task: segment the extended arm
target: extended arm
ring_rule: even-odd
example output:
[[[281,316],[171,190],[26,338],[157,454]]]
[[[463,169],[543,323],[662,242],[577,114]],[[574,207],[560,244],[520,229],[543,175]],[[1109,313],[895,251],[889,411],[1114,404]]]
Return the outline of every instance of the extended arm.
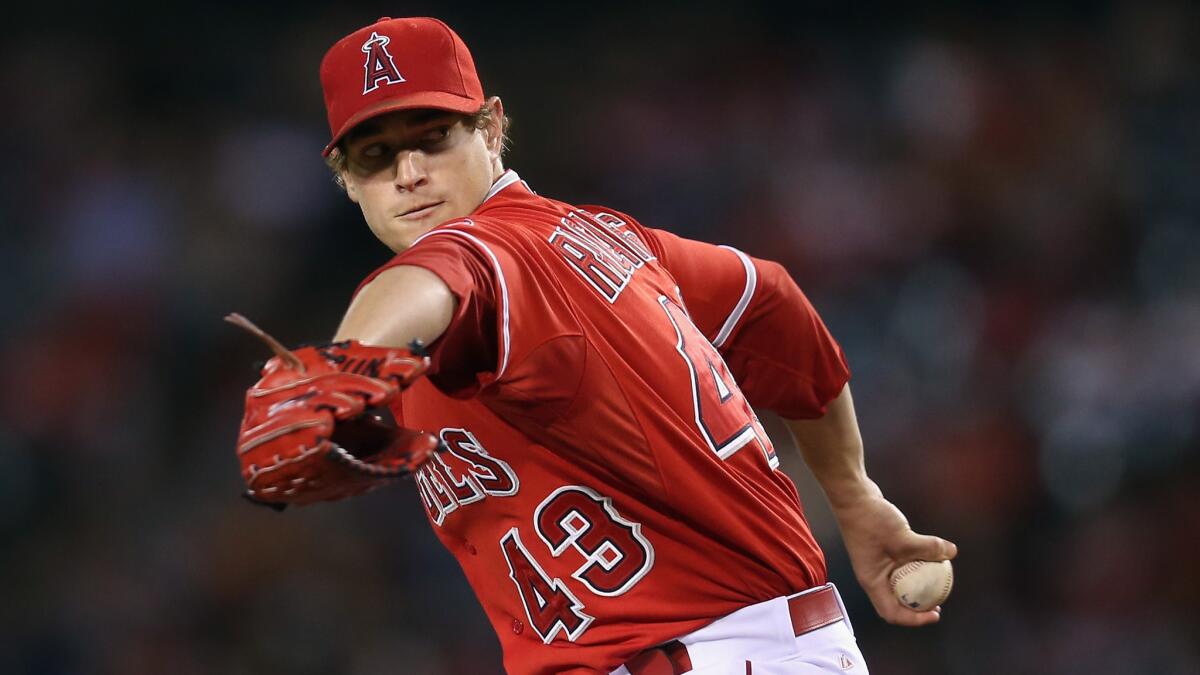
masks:
[[[914,533],[902,512],[884,498],[879,488],[867,475],[863,455],[863,445],[848,384],[828,406],[826,414],[818,419],[791,420],[787,423],[807,464],[825,492],[839,526],[858,581],[870,598],[878,614],[890,623],[911,626],[919,626],[938,621],[940,608],[925,612],[914,612],[898,604],[890,589],[889,575],[894,568],[914,560],[938,561],[953,558],[958,552],[954,544],[941,538]]]
[[[401,265],[385,269],[357,294],[348,309],[336,334],[335,341],[356,340],[364,344],[383,347],[406,347],[415,339],[428,345],[442,335],[450,324],[456,308],[456,298],[447,285],[435,274],[423,268],[409,265]]]
[[[454,318],[457,301],[447,285],[433,273],[417,266],[398,265],[383,270],[361,289],[348,310],[333,344],[289,351],[240,316],[232,315],[228,319],[264,339],[278,354],[262,368],[261,379],[248,391],[238,445],[238,456],[250,500],[276,508],[347,498],[379,487],[418,468],[438,447],[438,438],[422,432],[389,426],[368,410],[391,404],[407,386],[430,371],[430,358],[407,348],[415,339],[430,344],[444,334]]]

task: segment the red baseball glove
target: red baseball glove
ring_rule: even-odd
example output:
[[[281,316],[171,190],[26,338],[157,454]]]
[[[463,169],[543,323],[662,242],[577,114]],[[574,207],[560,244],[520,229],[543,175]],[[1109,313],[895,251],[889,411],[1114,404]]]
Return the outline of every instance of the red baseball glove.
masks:
[[[388,425],[367,410],[384,406],[428,370],[429,359],[408,349],[370,347],[353,341],[289,350],[236,313],[226,319],[264,339],[277,354],[264,365],[261,379],[247,391],[244,414],[238,441],[238,454],[249,500],[281,509],[288,504],[304,505],[320,501],[331,501],[362,494],[409,474],[436,451],[440,444],[434,435]]]

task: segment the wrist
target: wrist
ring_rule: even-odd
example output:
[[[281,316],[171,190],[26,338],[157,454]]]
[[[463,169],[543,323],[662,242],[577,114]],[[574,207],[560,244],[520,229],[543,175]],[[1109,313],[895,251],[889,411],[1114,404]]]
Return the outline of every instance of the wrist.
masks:
[[[863,474],[834,479],[829,479],[820,482],[833,511],[851,509],[867,501],[882,498],[882,492],[876,483]]]

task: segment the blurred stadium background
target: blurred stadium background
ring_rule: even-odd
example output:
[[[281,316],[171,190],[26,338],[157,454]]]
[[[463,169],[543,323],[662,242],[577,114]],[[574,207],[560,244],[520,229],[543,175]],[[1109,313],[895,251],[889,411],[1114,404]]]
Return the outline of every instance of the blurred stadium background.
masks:
[[[1200,189],[1200,15],[1194,2],[921,2],[890,8],[845,4],[619,3],[523,7],[509,3],[270,2],[8,7],[0,56],[0,140],[10,159],[0,171],[0,364],[1,672],[46,675],[154,673],[444,674],[500,672],[498,645],[452,559],[438,547],[410,486],[331,506],[275,514],[243,503],[233,450],[243,391],[262,348],[219,318],[238,309],[289,343],[328,338],[357,280],[388,257],[329,179],[318,153],[327,137],[316,70],[326,46],[377,16],[436,15],[450,22],[473,49],[487,92],[502,95],[515,122],[509,163],[540,192],[570,201],[608,203],[656,226],[784,261],[847,349],[871,472],[917,527],[958,541],[957,585],[940,626],[914,631],[883,625],[858,591],[821,498],[793,453],[783,461],[799,482],[874,674],[1200,673]]]

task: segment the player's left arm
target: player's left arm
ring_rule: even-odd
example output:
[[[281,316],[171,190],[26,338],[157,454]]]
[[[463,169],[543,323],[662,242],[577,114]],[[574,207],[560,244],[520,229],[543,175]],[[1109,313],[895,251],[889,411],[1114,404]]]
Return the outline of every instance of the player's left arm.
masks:
[[[445,282],[432,272],[418,266],[398,265],[386,267],[368,281],[352,301],[333,344],[290,351],[238,314],[226,319],[263,339],[277,354],[261,370],[261,379],[248,390],[237,453],[250,500],[280,509],[289,504],[301,505],[346,498],[375,489],[415,470],[437,448],[438,440],[427,433],[389,426],[367,410],[392,404],[403,390],[430,371],[431,361],[421,348],[410,347],[416,340],[429,345],[443,335],[452,322],[458,301]]]
[[[453,319],[457,304],[456,297],[441,278],[427,269],[411,265],[399,265],[387,268],[362,288],[351,303],[337,331],[335,341],[354,340],[369,345],[383,347],[405,347],[416,339],[427,345],[432,343],[444,333]]]
[[[449,395],[470,396],[495,377],[501,353],[500,325],[507,325],[498,298],[504,295],[493,256],[485,256],[459,233],[445,230],[408,249],[368,276],[356,292],[337,332],[337,340],[349,339],[380,347],[406,346],[416,339],[425,345],[430,364],[427,375],[435,386]]]

